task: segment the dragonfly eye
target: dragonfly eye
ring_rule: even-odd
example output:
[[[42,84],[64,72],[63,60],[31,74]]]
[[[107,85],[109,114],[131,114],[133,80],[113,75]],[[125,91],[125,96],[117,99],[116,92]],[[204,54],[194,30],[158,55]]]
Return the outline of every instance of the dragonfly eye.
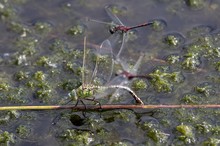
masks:
[[[116,28],[115,27],[111,27],[109,30],[110,33],[112,34],[116,32]]]

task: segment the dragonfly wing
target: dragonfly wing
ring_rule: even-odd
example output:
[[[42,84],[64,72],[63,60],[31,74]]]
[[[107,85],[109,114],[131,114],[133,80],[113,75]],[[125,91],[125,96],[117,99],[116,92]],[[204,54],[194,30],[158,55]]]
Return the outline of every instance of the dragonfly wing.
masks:
[[[112,76],[114,65],[114,59],[112,47],[110,42],[107,38],[107,40],[103,41],[101,44],[97,54],[102,56],[106,59],[105,61],[107,62],[100,63],[100,67],[98,68],[100,68],[99,72],[104,74],[106,75],[105,80],[106,78],[106,82],[109,82]]]
[[[123,25],[124,27],[124,25],[117,16],[113,13],[112,14],[111,7],[112,6],[106,6],[105,9],[107,13],[114,23],[115,23],[119,25]]]
[[[122,36],[121,46],[120,47],[116,57],[116,60],[120,60],[120,56],[124,48],[125,42],[127,38],[127,33],[123,33]]]
[[[144,56],[144,54],[141,54],[141,55],[131,70],[129,70],[130,73],[136,75],[137,75],[138,69],[139,69]]]
[[[123,41],[123,34],[119,32],[115,32],[115,33],[111,35],[108,39],[112,47],[112,50],[114,59],[115,59],[117,60],[119,56],[119,54],[123,44],[122,45]]]
[[[91,47],[84,49],[84,53],[83,66],[83,72],[84,76],[83,76],[84,78],[82,80],[84,85],[85,84],[91,84],[94,79],[95,74],[96,76],[97,68],[96,70],[97,66],[97,62],[98,63],[95,58],[96,58],[96,49],[92,47]]]
[[[108,41],[110,40],[105,40],[105,41],[101,43],[100,47],[93,49],[95,50],[88,55],[93,56],[89,63],[95,64],[89,68],[93,68],[93,72],[91,77],[92,79],[92,83],[99,86],[102,86],[108,82],[111,78],[113,70],[114,63],[112,50],[111,43]],[[93,63],[94,62],[96,63]]]
[[[108,88],[109,86],[114,85],[122,85],[126,82],[124,81],[127,81],[127,78],[121,75],[114,77],[111,81],[106,84],[105,87],[106,87],[105,90],[99,93],[98,92],[95,96],[97,100],[98,99],[106,97],[112,96],[112,94],[114,94],[117,89],[118,88]]]

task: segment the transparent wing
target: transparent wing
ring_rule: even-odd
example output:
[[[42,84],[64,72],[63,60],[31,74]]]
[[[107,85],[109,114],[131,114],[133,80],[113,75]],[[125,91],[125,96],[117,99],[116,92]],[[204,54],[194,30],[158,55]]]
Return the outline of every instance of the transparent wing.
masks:
[[[116,15],[112,13],[111,9],[111,5],[107,5],[109,6],[105,6],[105,9],[107,13],[114,23],[118,24],[119,25],[124,25]]]
[[[110,40],[106,40],[99,46],[101,47],[94,47],[97,45],[90,45],[90,47],[86,49],[84,64],[85,71],[84,72],[85,79],[84,82],[86,84],[90,84],[98,86],[102,86],[108,82],[111,78],[113,70],[114,63],[112,49],[111,45],[109,41]]]
[[[124,47],[124,35],[126,38],[126,33],[116,32],[110,36],[107,40],[110,42],[112,49],[113,56],[115,60],[118,60],[122,51],[122,50]]]
[[[106,40],[101,43],[100,48],[97,49],[97,63],[98,61],[97,65],[98,65],[96,69],[97,75],[98,76],[102,77],[103,81],[104,81],[103,84],[109,82],[112,76],[114,65],[113,53],[111,44],[109,40]]]
[[[95,48],[91,46],[87,47],[84,46],[84,50],[83,63],[83,67],[82,80],[83,84],[91,84],[93,80],[93,77],[96,73],[97,62],[96,59],[96,53],[95,55],[96,50]]]

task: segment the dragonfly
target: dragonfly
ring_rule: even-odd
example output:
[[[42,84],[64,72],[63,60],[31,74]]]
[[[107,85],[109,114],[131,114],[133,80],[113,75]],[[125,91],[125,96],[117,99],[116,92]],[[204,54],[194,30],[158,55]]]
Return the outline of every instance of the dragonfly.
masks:
[[[128,26],[124,25],[121,21],[111,10],[111,6],[107,6],[106,5],[105,10],[110,18],[112,19],[113,23],[110,23],[97,20],[89,18],[87,18],[87,21],[90,21],[99,23],[107,25],[112,26],[109,31],[112,35],[104,41],[110,41],[112,45],[117,44],[119,41],[120,39],[121,44],[119,50],[114,49],[113,51],[115,51],[112,53],[116,54],[115,56],[116,60],[120,60],[120,56],[124,47],[124,43],[126,42],[128,38],[128,34],[127,32],[136,28],[138,28],[148,26],[153,24],[153,22],[148,22],[140,24],[133,26]],[[113,48],[115,48],[114,46]]]
[[[95,98],[93,99],[98,99],[98,95],[103,95],[99,93],[101,92],[105,92],[106,90],[113,89],[122,89],[127,91],[131,94],[135,101],[137,105],[142,105],[144,104],[142,100],[138,97],[134,91],[128,87],[120,83],[124,81],[122,80],[117,80],[115,79],[111,80],[112,76],[114,60],[113,57],[112,49],[110,41],[104,41],[100,46],[100,48],[94,48],[96,49],[91,48],[87,49],[86,44],[86,37],[84,37],[84,43],[82,71],[82,84],[79,88],[71,90],[77,102],[82,98],[92,100],[88,98],[92,96]],[[97,91],[97,90],[101,90],[102,91]],[[125,78],[124,76],[122,79]]]
[[[112,102],[114,99],[114,97],[118,97],[124,93],[120,91],[122,90],[120,89],[126,89],[132,95],[139,98],[140,99],[135,93],[135,92],[131,90],[128,86],[130,82],[133,78],[139,78],[150,79],[152,78],[148,75],[139,75],[137,74],[143,59],[145,55],[144,53],[141,53],[138,59],[135,63],[135,64],[131,66],[131,65],[126,62],[121,60],[120,62],[121,68],[122,66],[122,71],[115,76],[115,77],[111,79],[111,81],[106,84],[107,87],[110,86],[116,85],[124,88],[117,88],[117,90],[111,89],[111,90],[109,89],[102,93],[96,95],[96,99],[100,99],[101,98],[111,94],[111,97],[113,98],[110,98],[109,103],[113,103]],[[108,41],[103,42],[107,48],[111,48],[111,44],[110,41],[106,40]],[[141,104],[144,104],[142,103],[144,102],[140,101]]]

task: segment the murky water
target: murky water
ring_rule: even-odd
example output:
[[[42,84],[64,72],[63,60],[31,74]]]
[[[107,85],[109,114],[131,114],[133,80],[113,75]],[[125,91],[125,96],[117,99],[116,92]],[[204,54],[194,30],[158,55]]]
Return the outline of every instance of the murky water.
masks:
[[[86,17],[108,22],[112,21],[106,13],[104,7],[108,5],[114,6],[116,14],[125,25],[131,26],[148,21],[158,22],[152,26],[136,29],[127,41],[121,57],[133,66],[142,52],[145,56],[137,73],[141,75],[151,75],[152,80],[134,78],[133,83],[140,81],[145,83],[146,88],[137,89],[131,82],[130,86],[142,100],[146,104],[219,104],[219,94],[220,80],[219,76],[220,66],[220,2],[216,0],[180,0],[176,1],[168,0],[129,1],[85,0],[52,0],[24,0],[12,1],[2,0],[0,4],[0,43],[0,106],[17,105],[46,105],[63,104],[70,98],[68,94],[74,89],[81,85],[81,71],[83,52],[83,37],[87,35],[88,44],[99,45],[111,35],[108,30],[108,26],[86,21]],[[161,109],[159,110],[116,110],[97,112],[90,111],[85,113],[67,110],[57,111],[0,111],[0,143],[8,143],[12,145],[216,145],[220,144],[220,109]],[[123,95],[112,103],[135,104],[129,93],[122,91]],[[61,114],[56,123],[52,125],[54,118]],[[114,72],[119,71],[116,66]]]

